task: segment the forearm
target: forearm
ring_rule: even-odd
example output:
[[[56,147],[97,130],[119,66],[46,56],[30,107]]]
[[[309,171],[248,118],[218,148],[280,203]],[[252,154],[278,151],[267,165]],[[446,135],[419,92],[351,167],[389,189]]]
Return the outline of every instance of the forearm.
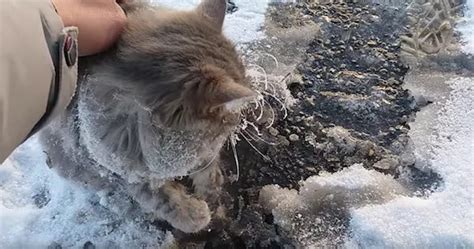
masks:
[[[65,109],[74,93],[77,77],[77,47],[76,43],[77,37],[77,28],[64,28],[61,20],[49,0],[25,1],[3,0],[0,6],[0,132],[0,163],[37,128],[43,126]]]

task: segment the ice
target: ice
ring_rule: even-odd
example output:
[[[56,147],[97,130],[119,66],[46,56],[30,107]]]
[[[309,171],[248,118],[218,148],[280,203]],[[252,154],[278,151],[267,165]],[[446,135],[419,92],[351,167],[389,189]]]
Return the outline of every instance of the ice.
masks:
[[[274,185],[265,186],[260,193],[260,202],[266,210],[274,215],[275,223],[285,231],[286,235],[305,248],[331,247],[344,243],[344,248],[474,248],[474,173],[474,79],[461,77],[447,81],[452,91],[443,109],[439,110],[435,128],[431,140],[428,162],[428,167],[439,174],[443,180],[442,185],[430,196],[416,197],[391,177],[372,170],[365,169],[360,165],[355,165],[333,174],[324,173],[318,176],[313,176],[302,182],[299,192]]]
[[[268,212],[272,212],[278,225],[307,248],[328,246],[343,243],[346,248],[474,248],[474,156],[474,79],[457,78],[450,81],[451,92],[447,101],[437,117],[435,130],[423,155],[429,155],[427,166],[442,176],[442,184],[434,193],[425,197],[413,197],[393,178],[356,165],[334,174],[323,174],[311,177],[302,183],[300,191],[285,189],[273,185],[262,188],[260,200]],[[36,139],[32,139],[19,148],[12,157],[0,166],[0,248],[45,248],[56,243],[64,248],[81,248],[87,241],[91,241],[99,248],[154,248],[172,243],[172,236],[159,231],[139,218],[132,220],[126,220],[103,208],[98,204],[108,202],[94,193],[62,179],[47,167],[45,158]],[[225,33],[237,43],[244,43],[264,38],[263,26],[265,10],[270,0],[234,0],[240,10],[226,16]],[[458,28],[462,35],[464,52],[474,53],[474,0],[467,0],[468,9]],[[192,9],[200,0],[151,0],[155,3],[173,8]]]
[[[362,165],[358,164],[333,174],[327,173],[311,177],[301,183],[299,192],[274,185],[265,186],[260,192],[259,201],[268,212],[273,214],[275,223],[282,228],[287,236],[304,248],[310,248],[333,247],[343,243],[347,224],[349,221],[351,208],[386,202],[400,196],[408,195],[407,190],[390,176],[371,170],[367,170]]]
[[[417,147],[423,149],[417,154],[420,160],[426,160],[428,167],[440,174],[443,180],[441,187],[436,192],[425,198],[412,198],[408,197],[397,199],[384,205],[370,206],[352,210],[351,228],[352,238],[347,240],[346,247],[351,248],[474,248],[474,82],[474,78],[466,78],[460,77],[451,79],[447,82],[449,95],[446,103],[441,103],[444,107],[438,112],[432,124],[436,124],[431,135],[428,139],[421,139],[425,144]],[[463,49],[466,53],[474,54],[474,0],[468,0],[466,4],[468,8],[465,12],[465,17],[458,27],[464,42]]]
[[[458,78],[449,81],[452,91],[444,109],[439,112],[436,129],[437,133],[432,135],[430,167],[441,175],[443,179],[443,183],[439,190],[426,198],[401,198],[383,205],[363,207],[352,211],[351,228],[352,237],[347,243],[348,247],[367,248],[474,248],[474,180],[474,116],[474,79],[464,78]]]
[[[314,176],[303,182],[300,191],[285,189],[272,185],[264,187],[259,198],[263,206],[274,215],[275,222],[286,232],[287,236],[300,243],[303,248],[331,248],[342,243],[344,248],[474,248],[474,78],[454,77],[447,81],[447,90],[442,92],[441,100],[435,102],[440,106],[435,115],[430,116],[433,120],[424,120],[422,124],[433,125],[433,128],[423,128],[423,132],[431,132],[427,134],[420,134],[416,131],[411,133],[420,136],[427,136],[414,142],[417,146],[416,160],[442,177],[441,184],[433,193],[420,197],[403,191],[394,196],[389,190],[398,185],[387,184],[394,181],[388,176],[382,176],[356,165],[337,173]],[[474,0],[468,0],[466,15],[458,27],[464,42],[463,51],[474,54]],[[330,196],[329,200],[337,205],[331,209],[328,200],[320,196]],[[420,128],[420,124],[416,124],[411,127]],[[410,179],[399,179],[406,183]]]
[[[365,169],[360,165],[355,165],[334,174],[323,174],[311,177],[302,183],[299,192],[272,185],[263,188],[260,195],[260,203],[274,215],[275,223],[281,227],[289,237],[298,242],[305,248],[316,248],[344,244],[346,248],[474,248],[474,242],[474,170],[474,78],[456,78],[448,81],[451,91],[448,99],[437,115],[435,131],[427,141],[432,143],[422,149],[429,148],[428,167],[442,176],[442,184],[432,195],[421,197],[414,197],[391,177],[372,170]]]
[[[148,225],[142,219],[126,220],[112,212],[105,209],[99,204],[100,198],[92,192],[64,180],[47,167],[44,155],[37,140],[33,138],[17,150],[0,168],[0,248],[45,248],[51,245],[60,245],[64,248],[81,248],[88,240],[99,248],[152,248],[165,243],[171,243],[172,237]]]
[[[263,28],[262,26],[264,22],[266,9],[271,0],[235,0],[234,2],[239,10],[231,14],[227,14],[224,24],[224,32],[227,36],[229,38],[235,42],[242,43],[250,42],[264,37]],[[151,0],[152,2],[166,7],[188,10],[193,8],[199,4],[200,0],[186,0],[182,1],[168,0]]]
[[[45,157],[39,144],[36,139],[30,139],[5,162],[0,167],[0,248],[44,248],[57,245],[63,248],[82,248],[87,241],[91,241],[97,248],[155,248],[173,243],[173,235],[165,234],[149,224],[139,216],[131,221],[117,216],[114,212],[104,209],[101,204],[105,204],[111,200],[86,189],[80,187],[61,178],[48,168]],[[242,43],[263,37],[261,29],[264,19],[264,14],[268,1],[262,1],[240,0],[235,2],[239,8],[238,12],[226,16],[225,31],[235,42]],[[199,0],[153,0],[154,3],[166,5],[173,8],[191,9],[198,4]]]
[[[461,31],[463,43],[464,41],[463,50],[467,53],[469,53],[474,54],[474,4],[474,0],[467,0],[466,5],[467,9],[465,11],[465,17],[463,18],[458,26],[458,30]]]

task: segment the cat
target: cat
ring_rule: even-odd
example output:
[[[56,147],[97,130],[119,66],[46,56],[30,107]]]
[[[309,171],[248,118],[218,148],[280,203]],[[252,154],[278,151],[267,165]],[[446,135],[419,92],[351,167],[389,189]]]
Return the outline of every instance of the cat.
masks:
[[[115,48],[85,66],[75,97],[67,112],[43,131],[40,137],[50,165],[61,175],[99,191],[119,192],[131,197],[143,211],[168,222],[175,228],[187,233],[199,232],[209,224],[211,217],[210,211],[205,199],[218,193],[224,180],[219,161],[219,152],[228,138],[238,128],[242,108],[255,99],[257,95],[246,78],[244,66],[232,42],[223,35],[222,30],[226,8],[226,0],[203,0],[196,9],[189,11],[180,11],[164,9],[141,2],[135,2],[122,5],[128,17],[127,24]],[[193,181],[194,195],[187,194],[185,188],[174,179],[188,175]]]

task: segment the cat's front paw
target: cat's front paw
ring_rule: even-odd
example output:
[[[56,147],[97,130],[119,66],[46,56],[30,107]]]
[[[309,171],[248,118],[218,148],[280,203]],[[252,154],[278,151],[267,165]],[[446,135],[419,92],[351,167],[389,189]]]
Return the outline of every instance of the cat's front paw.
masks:
[[[220,195],[222,188],[223,183],[224,185],[224,177],[222,171],[218,165],[219,164],[215,164],[203,171],[196,174],[192,176],[195,195],[202,199],[205,199],[208,203],[212,203],[216,202]]]
[[[172,226],[186,233],[194,233],[199,231],[206,227],[209,223],[211,219],[211,215],[207,203],[201,200],[195,198],[189,197],[175,204],[176,205],[167,216],[166,219]]]

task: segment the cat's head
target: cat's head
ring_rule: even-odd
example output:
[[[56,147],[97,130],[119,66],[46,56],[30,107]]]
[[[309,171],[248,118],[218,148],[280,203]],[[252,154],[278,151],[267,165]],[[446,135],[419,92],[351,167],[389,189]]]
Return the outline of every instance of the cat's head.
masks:
[[[241,108],[256,97],[256,93],[252,89],[246,79],[244,66],[233,44],[223,35],[222,30],[226,9],[226,0],[203,0],[197,8],[191,11],[174,11],[146,6],[136,6],[127,10],[128,22],[122,37],[117,46],[117,55],[114,65],[114,74],[120,76],[121,81],[125,82],[122,87],[125,94],[136,102],[139,107],[147,110],[156,125],[167,127],[183,129],[200,129],[204,127],[211,128],[221,126],[236,126]]]

